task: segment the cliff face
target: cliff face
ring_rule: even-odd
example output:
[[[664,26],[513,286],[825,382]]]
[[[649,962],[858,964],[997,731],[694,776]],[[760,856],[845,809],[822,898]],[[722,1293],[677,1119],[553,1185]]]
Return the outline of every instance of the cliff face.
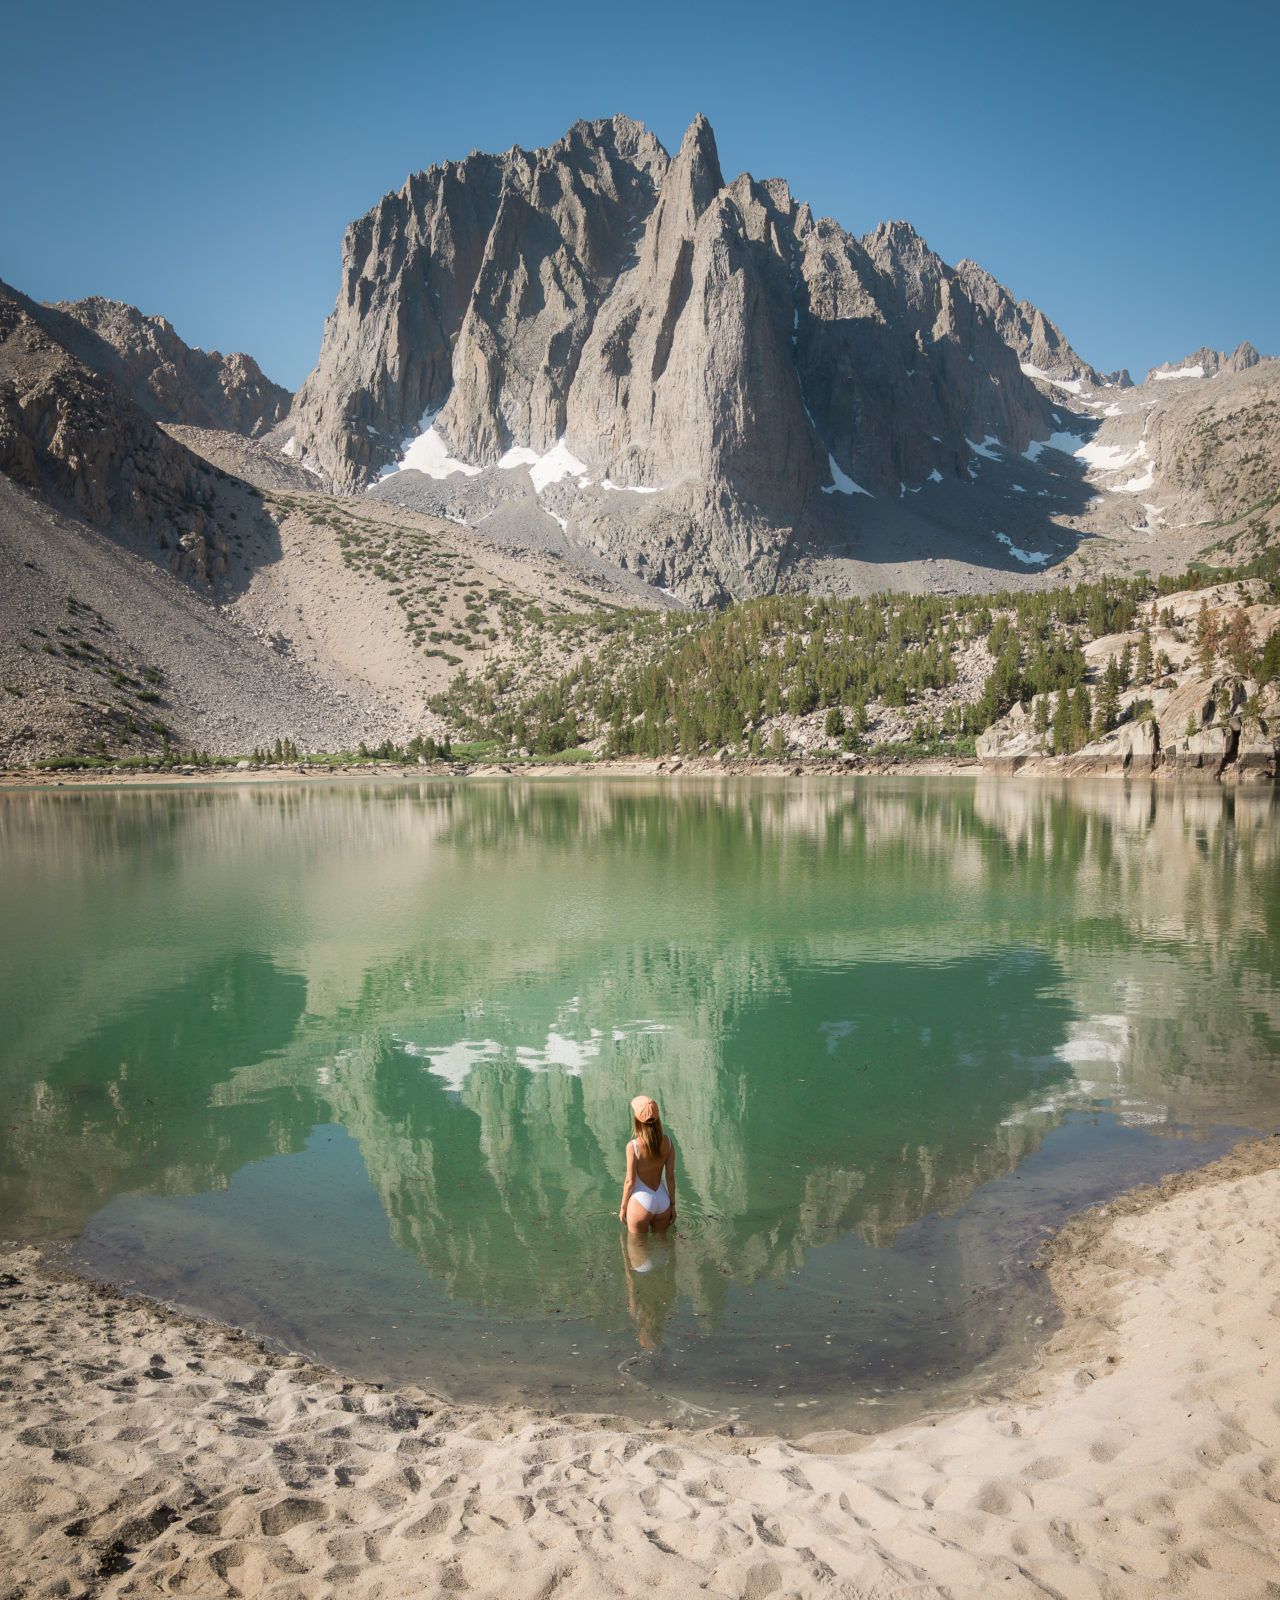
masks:
[[[782,180],[723,179],[711,126],[699,116],[672,160],[640,125],[621,117],[577,126],[549,150],[472,157],[418,174],[346,232],[342,288],[317,363],[281,433],[340,490],[360,489],[400,462],[407,440],[433,429],[432,477],[534,466],[563,440],[558,476],[533,485],[569,536],[696,600],[768,589],[796,544],[821,545],[847,537],[859,493],[899,495],[931,478],[966,475],[970,445],[992,435],[1017,452],[1052,431],[1051,402],[1024,373],[1000,321],[1012,299],[988,275],[948,268],[907,224],[886,224],[861,241],[795,202]],[[1035,355],[1051,330],[1069,360],[1070,348],[1043,318],[1025,351]]]
[[[292,400],[287,390],[267,379],[252,358],[240,351],[226,356],[187,346],[164,317],[145,315],[132,306],[95,296],[44,308],[48,324],[63,344],[91,368],[107,376],[156,421],[256,436],[266,432],[287,414]]]

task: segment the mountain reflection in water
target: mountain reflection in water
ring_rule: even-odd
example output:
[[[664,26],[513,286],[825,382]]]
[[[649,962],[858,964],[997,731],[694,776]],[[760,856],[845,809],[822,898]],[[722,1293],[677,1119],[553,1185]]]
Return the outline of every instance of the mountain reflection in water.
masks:
[[[392,1251],[385,1273],[426,1271],[437,1311],[452,1304],[476,1318],[578,1319],[607,1342],[627,1327],[647,1353],[739,1324],[753,1284],[821,1274],[830,1295],[932,1217],[954,1217],[990,1182],[1012,1175],[1073,1110],[1159,1131],[1277,1125],[1279,897],[1272,797],[1101,784],[1095,789],[961,782],[652,785],[603,781],[29,793],[0,796],[0,863],[10,912],[0,933],[1,1226],[9,1235],[79,1234],[88,1260],[220,1315],[205,1287],[252,1277],[257,1325],[309,1345],[332,1314],[319,1284],[274,1313],[269,1232],[256,1265],[243,1256],[242,1173],[265,1160],[283,1197],[294,1174],[323,1194],[321,1168],[303,1179],[312,1128],[336,1125],[353,1139]],[[634,1261],[616,1223],[630,1096],[654,1093],[678,1150],[679,1240]],[[1009,1242],[955,1225],[944,1264],[922,1261],[914,1285],[948,1336]],[[297,1260],[338,1248],[337,1192],[290,1222]],[[364,1222],[351,1237],[352,1273],[374,1250]]]

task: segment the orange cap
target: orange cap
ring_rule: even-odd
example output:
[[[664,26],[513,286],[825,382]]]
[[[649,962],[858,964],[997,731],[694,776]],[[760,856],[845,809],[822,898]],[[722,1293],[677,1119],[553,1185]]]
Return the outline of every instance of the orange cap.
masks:
[[[655,1101],[647,1095],[641,1094],[633,1098],[631,1105],[632,1112],[635,1119],[641,1123],[657,1120],[659,1116],[659,1110]]]

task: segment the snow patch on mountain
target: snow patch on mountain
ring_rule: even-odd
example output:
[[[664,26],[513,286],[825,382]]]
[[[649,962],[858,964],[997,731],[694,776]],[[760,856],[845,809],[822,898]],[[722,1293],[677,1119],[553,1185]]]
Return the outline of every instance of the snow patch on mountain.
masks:
[[[1014,545],[1011,539],[1004,533],[994,530],[994,537],[1007,548],[1012,556],[1024,565],[1043,565],[1051,559],[1051,554],[1046,552],[1027,552]]]
[[[847,495],[859,494],[874,498],[870,491],[863,488],[851,479],[838,465],[833,455],[829,455],[829,467],[833,481],[831,485],[822,487],[822,493],[826,494],[839,493]]]
[[[580,487],[585,487],[589,482],[587,466],[568,450],[565,440],[561,438],[551,450],[540,456],[528,447],[513,447],[500,459],[498,466],[507,471],[523,466],[528,466],[535,493],[540,495],[549,485],[570,476],[578,477]]]
[[[478,476],[483,469],[479,466],[459,460],[451,456],[447,444],[433,426],[437,411],[423,414],[417,435],[404,441],[402,458],[399,463],[383,469],[381,477],[385,478],[401,471],[416,470],[435,480],[441,480],[453,475]]]
[[[1076,396],[1080,395],[1083,385],[1082,379],[1061,379],[1055,378],[1045,371],[1032,363],[1021,362],[1021,370],[1027,376],[1042,381]]]

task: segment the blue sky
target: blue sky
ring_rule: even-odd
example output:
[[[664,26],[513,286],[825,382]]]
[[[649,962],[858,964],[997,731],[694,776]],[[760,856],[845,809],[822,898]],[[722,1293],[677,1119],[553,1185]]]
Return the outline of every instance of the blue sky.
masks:
[[[475,7],[389,0],[301,5],[264,0],[186,7],[135,0],[47,0],[6,10],[5,37],[11,66],[0,110],[0,277],[40,300],[102,294],[166,315],[190,344],[251,352],[274,379],[295,388],[313,364],[338,285],[342,229],[414,170],[470,152],[550,143],[576,119],[622,111],[648,124],[671,150],[700,109],[714,125],[725,175],[785,176],[797,197],[859,234],[886,218],[907,218],[948,262],[969,255],[1054,319],[1087,360],[1141,373],[1202,343],[1229,349],[1246,337],[1267,354],[1280,354],[1280,120],[1276,117],[1280,6],[1248,3],[1039,6],[863,3],[585,5],[573,0],[540,10],[499,0]]]

